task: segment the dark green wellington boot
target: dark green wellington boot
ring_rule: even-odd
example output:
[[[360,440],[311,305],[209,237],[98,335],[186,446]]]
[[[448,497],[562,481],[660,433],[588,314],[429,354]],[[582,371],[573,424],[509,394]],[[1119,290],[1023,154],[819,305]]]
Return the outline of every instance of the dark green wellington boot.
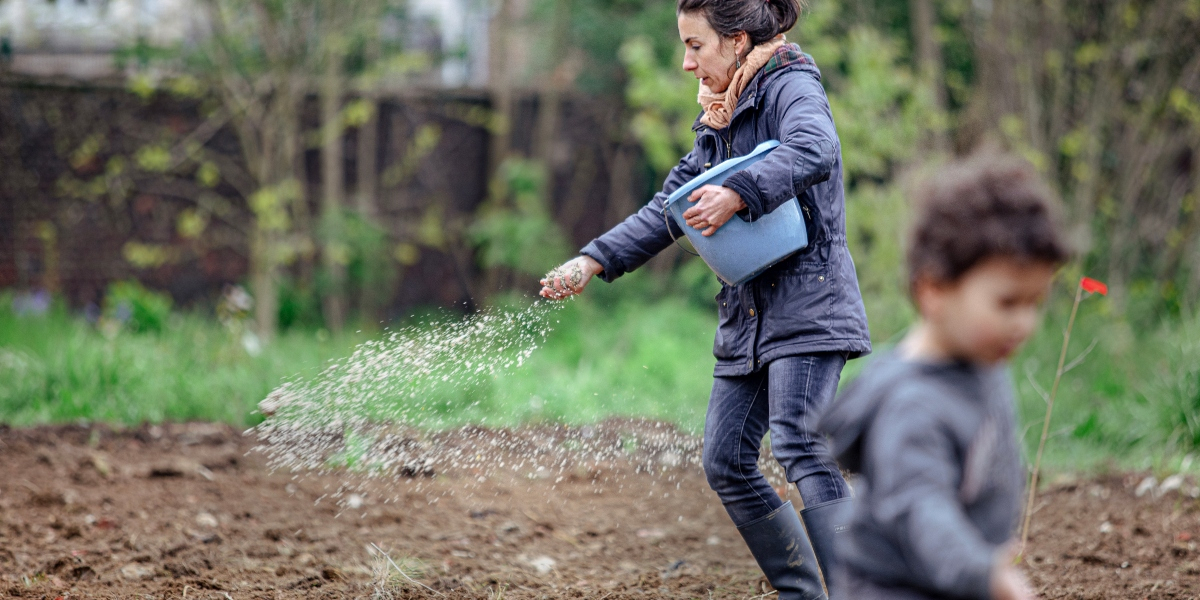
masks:
[[[850,497],[830,501],[801,510],[800,514],[806,528],[822,574],[827,586],[831,584],[830,576],[836,571],[837,565],[835,551],[835,543],[836,537],[847,530],[852,511],[852,501]]]
[[[740,533],[767,579],[778,593],[779,600],[828,600],[823,590],[816,556],[800,519],[790,501],[771,513],[739,528]]]

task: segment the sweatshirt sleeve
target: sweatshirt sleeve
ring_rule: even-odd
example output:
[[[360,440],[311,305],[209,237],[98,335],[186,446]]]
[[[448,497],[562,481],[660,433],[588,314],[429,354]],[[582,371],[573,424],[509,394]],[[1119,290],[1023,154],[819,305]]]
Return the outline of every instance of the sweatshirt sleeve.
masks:
[[[694,147],[669,173],[660,192],[655,195],[648,204],[620,223],[585,246],[579,253],[595,259],[604,268],[599,277],[604,281],[611,282],[625,273],[632,271],[669,246],[676,239],[685,235],[675,222],[663,212],[664,203],[670,194],[698,175],[702,170],[698,150]]]
[[[921,586],[949,596],[985,600],[990,597],[990,574],[998,548],[986,542],[964,512],[957,495],[962,469],[951,435],[927,402],[901,401],[884,404],[874,421],[888,425],[873,427],[864,448],[865,470],[876,502],[871,508],[872,518],[905,557],[907,569]]]
[[[753,221],[772,211],[793,197],[799,197],[805,189],[828,180],[838,159],[839,143],[828,101],[819,83],[806,73],[787,80],[780,85],[776,97],[771,103],[775,112],[771,117],[778,123],[778,134],[781,144],[764,159],[729,176],[723,185],[739,193],[747,206],[748,218]]]

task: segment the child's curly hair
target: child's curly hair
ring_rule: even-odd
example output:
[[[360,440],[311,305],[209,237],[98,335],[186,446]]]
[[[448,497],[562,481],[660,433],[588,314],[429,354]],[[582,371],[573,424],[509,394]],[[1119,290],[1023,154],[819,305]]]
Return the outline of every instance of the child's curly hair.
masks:
[[[948,283],[955,282],[975,266],[989,258],[1004,257],[1026,262],[1059,265],[1067,261],[1071,254],[1060,227],[1058,206],[1053,193],[1028,163],[1014,156],[991,151],[985,151],[944,166],[918,184],[914,190],[917,212],[908,237],[907,257],[910,295],[921,276]]]

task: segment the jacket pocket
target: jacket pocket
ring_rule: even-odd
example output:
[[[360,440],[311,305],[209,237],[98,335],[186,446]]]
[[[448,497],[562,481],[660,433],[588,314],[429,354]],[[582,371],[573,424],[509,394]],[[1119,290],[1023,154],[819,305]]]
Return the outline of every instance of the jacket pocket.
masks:
[[[838,283],[829,263],[801,263],[775,274],[770,280],[762,282],[760,292],[763,316],[760,345],[784,345],[802,341],[806,337],[827,337],[831,330]]]
[[[742,320],[739,313],[740,303],[736,288],[724,285],[715,298],[718,308],[718,326],[716,331],[713,352],[714,357],[721,361],[734,361],[743,360],[746,355],[744,348],[745,344],[746,332],[742,331]]]

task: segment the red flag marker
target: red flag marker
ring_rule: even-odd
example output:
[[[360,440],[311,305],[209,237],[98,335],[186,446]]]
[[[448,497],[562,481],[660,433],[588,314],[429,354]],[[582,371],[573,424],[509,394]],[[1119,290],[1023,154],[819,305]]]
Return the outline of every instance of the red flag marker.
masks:
[[[1080,285],[1085,291],[1092,293],[1098,293],[1102,295],[1107,295],[1108,290],[1108,286],[1104,283],[1098,280],[1087,277],[1083,277],[1081,280]]]

